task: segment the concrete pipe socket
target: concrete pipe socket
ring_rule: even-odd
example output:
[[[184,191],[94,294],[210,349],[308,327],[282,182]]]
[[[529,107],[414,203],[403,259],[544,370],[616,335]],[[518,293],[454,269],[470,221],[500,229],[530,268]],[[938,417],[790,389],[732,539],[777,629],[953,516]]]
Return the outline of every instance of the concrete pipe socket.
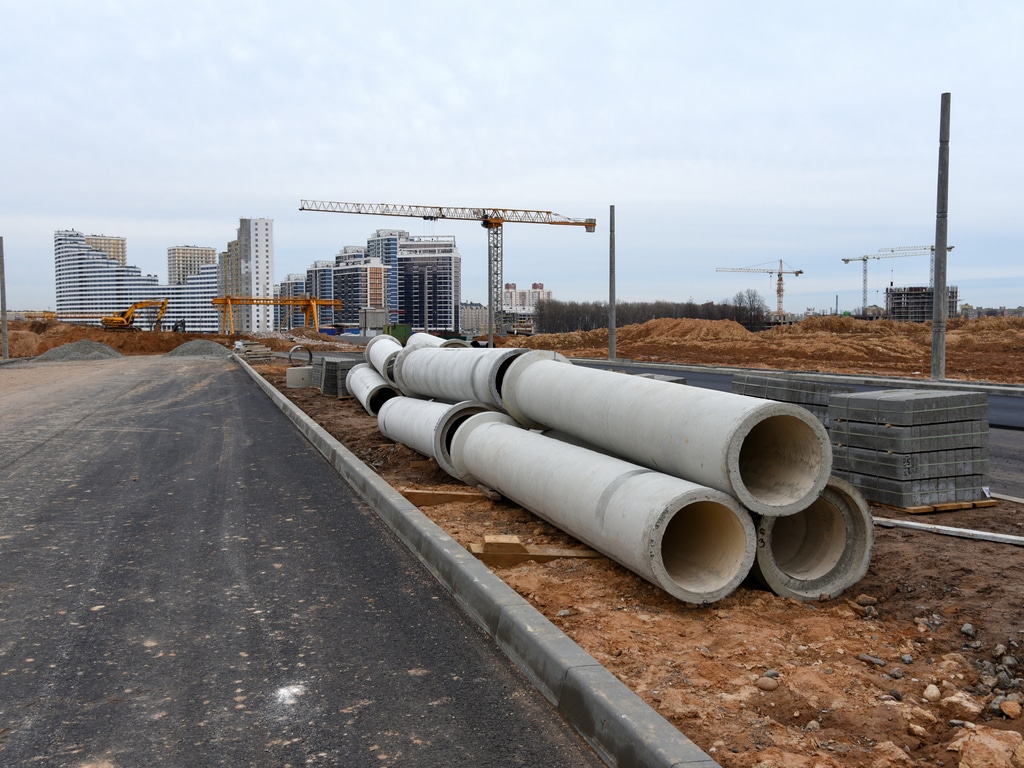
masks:
[[[376,417],[384,403],[399,394],[372,366],[366,363],[361,363],[352,367],[346,375],[346,388],[360,403],[369,414]]]
[[[862,579],[869,567],[874,538],[872,520],[869,507],[861,494],[848,482],[832,477],[819,497],[804,510],[782,518],[754,518],[758,538],[756,560],[751,572],[752,580],[779,595],[805,601],[834,598]]]
[[[526,430],[505,414],[488,413],[469,416],[456,431],[451,446],[451,458],[462,479],[471,484],[480,484],[493,489],[683,601],[700,605],[718,601],[732,592],[747,576],[755,555],[755,531],[749,515],[727,494]]]
[[[365,348],[364,355],[367,362],[392,386],[396,386],[393,373],[395,361],[403,349],[401,342],[395,337],[385,334],[380,334],[370,339]]]
[[[799,406],[572,365],[554,352],[526,352],[511,363],[501,383],[501,395],[506,411],[527,428],[556,429],[637,464],[728,493],[756,514],[771,516],[790,515],[805,508],[824,488],[831,471],[832,455],[828,433],[815,417]]]
[[[404,351],[395,362],[394,375],[399,389],[408,396],[437,399],[452,403],[466,401],[482,402],[496,409],[503,409],[500,392],[505,372],[516,358],[526,352],[522,349],[484,348],[451,348],[422,347]]]
[[[463,421],[471,415],[492,410],[483,404],[469,401],[452,405],[445,403],[401,396],[389,398],[380,408],[377,418],[380,432],[393,441],[400,443],[425,456],[435,459],[439,466],[455,478],[460,479],[451,459],[450,448],[454,432]]]

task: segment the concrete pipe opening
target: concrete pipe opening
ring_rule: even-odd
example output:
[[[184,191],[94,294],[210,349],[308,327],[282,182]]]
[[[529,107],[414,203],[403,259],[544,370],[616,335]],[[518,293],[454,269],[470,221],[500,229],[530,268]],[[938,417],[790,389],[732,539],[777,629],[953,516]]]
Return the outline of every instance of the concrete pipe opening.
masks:
[[[784,412],[757,416],[738,444],[738,456],[728,462],[733,488],[741,503],[756,513],[774,516],[784,516],[798,512],[825,487],[831,468],[831,447],[827,432],[809,412],[803,417],[789,409]]]
[[[735,510],[718,501],[704,500],[690,503],[671,514],[661,536],[658,558],[654,565],[655,571],[665,570],[661,577],[673,585],[674,589],[663,582],[663,586],[672,594],[691,603],[710,603],[727,596],[746,578],[753,561],[751,543],[754,535],[753,526],[744,510]]]
[[[756,561],[752,573],[755,579],[781,596],[807,601],[835,597],[864,577],[869,566],[873,540],[873,529],[869,507],[856,489],[838,478],[830,478],[827,486],[820,496],[804,510],[793,515],[777,518],[763,517],[758,522],[758,545]]]

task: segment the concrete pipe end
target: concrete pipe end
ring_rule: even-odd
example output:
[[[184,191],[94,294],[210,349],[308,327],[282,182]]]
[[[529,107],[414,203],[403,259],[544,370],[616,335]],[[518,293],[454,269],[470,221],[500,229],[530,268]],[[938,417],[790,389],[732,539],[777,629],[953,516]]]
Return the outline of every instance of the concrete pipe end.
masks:
[[[746,578],[754,562],[756,551],[756,532],[749,514],[726,494],[710,489],[702,489],[698,492],[685,494],[680,500],[668,507],[653,529],[650,544],[650,562],[659,586],[675,597],[690,604],[705,605],[722,599],[734,591]]]
[[[469,469],[465,460],[465,446],[473,430],[485,424],[492,423],[500,423],[518,427],[522,427],[513,418],[505,414],[494,411],[488,411],[472,415],[465,419],[460,421],[449,442],[449,455],[454,471],[452,475],[468,485],[475,487],[482,484],[480,480],[474,477]]]
[[[486,404],[473,401],[463,401],[452,406],[438,422],[434,428],[433,439],[433,455],[439,466],[450,475],[458,479],[462,479],[452,459],[452,442],[459,427],[470,417],[480,413],[493,412],[492,408]]]
[[[834,598],[862,579],[868,570],[874,539],[872,520],[869,507],[861,494],[847,482],[833,476],[817,499],[800,512],[782,518],[762,517],[757,522],[757,558],[751,575],[778,595],[808,601]]]
[[[756,514],[775,517],[794,514],[807,507],[825,488],[832,469],[832,451],[830,439],[823,425],[806,409],[788,403],[767,403],[745,416],[737,426],[727,454],[727,472],[734,494],[745,507]]]
[[[472,344],[464,339],[453,338],[451,339],[446,339],[440,346],[444,348],[471,348]]]
[[[506,411],[522,425],[531,429],[544,429],[551,425],[539,424],[528,418],[516,402],[516,391],[517,383],[524,370],[534,364],[545,361],[571,364],[570,360],[557,352],[546,350],[532,350],[517,356],[508,366],[498,385],[498,394],[501,402]]]
[[[368,341],[364,350],[364,356],[368,364],[371,360],[371,351],[374,347],[383,343],[389,343],[402,348],[401,342],[395,337],[388,334],[378,334]]]

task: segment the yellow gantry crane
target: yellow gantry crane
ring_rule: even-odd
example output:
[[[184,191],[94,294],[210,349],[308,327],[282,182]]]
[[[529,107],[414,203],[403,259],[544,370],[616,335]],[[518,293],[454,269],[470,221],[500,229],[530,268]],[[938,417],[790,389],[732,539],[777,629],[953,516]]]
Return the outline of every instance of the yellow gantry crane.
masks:
[[[482,208],[360,203],[301,200],[299,210],[370,215],[410,217],[431,220],[445,219],[479,221],[488,231],[488,315],[489,339],[492,346],[496,316],[500,322],[503,318],[502,308],[503,272],[503,224],[508,223],[524,223],[581,226],[588,232],[596,232],[596,218],[574,219],[547,211],[500,208]]]
[[[781,319],[785,315],[783,307],[784,284],[783,279],[783,274],[791,274],[798,277],[804,270],[785,270],[783,261],[780,258],[778,269],[770,268],[749,267],[743,268],[717,268],[716,272],[749,272],[758,273],[777,274],[776,288],[777,300],[777,316]]]
[[[220,307],[222,315],[221,324],[222,330],[227,326],[231,335],[235,334],[233,307],[237,305],[251,306],[260,305],[299,307],[303,313],[306,326],[316,328],[319,320],[318,307],[327,307],[338,308],[342,307],[342,301],[334,299],[329,300],[312,297],[282,298],[230,296],[212,298],[212,305]]]

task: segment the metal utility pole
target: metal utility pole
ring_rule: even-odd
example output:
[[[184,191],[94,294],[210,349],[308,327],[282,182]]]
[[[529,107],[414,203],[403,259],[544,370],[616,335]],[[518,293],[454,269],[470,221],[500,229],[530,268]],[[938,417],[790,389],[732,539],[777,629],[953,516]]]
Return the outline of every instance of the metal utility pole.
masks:
[[[947,308],[947,282],[946,277],[948,218],[948,187],[950,120],[950,93],[942,93],[941,98],[939,142],[936,224],[935,236],[933,302],[933,321],[931,375],[932,380],[941,380],[945,378],[945,352]]]
[[[611,204],[609,214],[609,360],[614,361],[616,357],[616,284],[615,261],[615,206]]]
[[[2,354],[2,359],[9,359],[9,350],[7,316],[5,272],[3,242],[3,237],[0,235],[0,354]]]

